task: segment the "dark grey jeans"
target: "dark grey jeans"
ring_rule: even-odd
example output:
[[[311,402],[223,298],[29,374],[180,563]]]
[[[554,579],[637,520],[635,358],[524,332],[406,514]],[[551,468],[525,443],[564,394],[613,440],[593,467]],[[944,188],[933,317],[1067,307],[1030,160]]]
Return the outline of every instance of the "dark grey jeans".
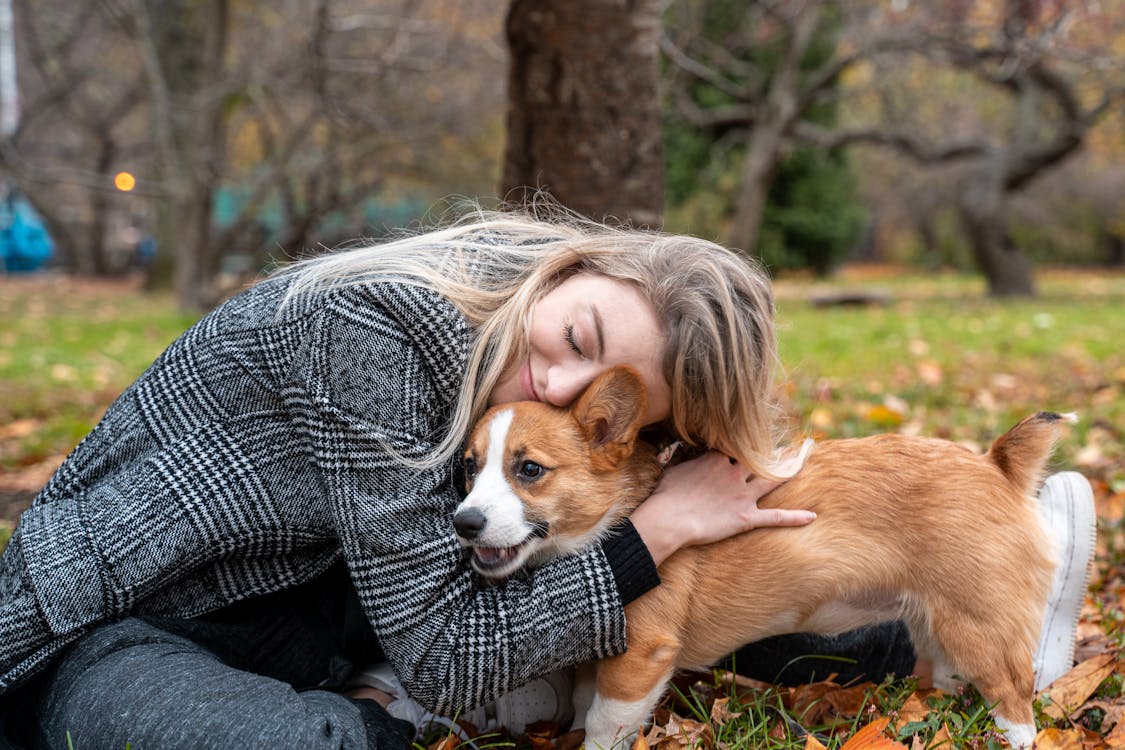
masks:
[[[300,588],[244,603],[200,619],[130,618],[101,627],[77,641],[45,675],[6,701],[2,709],[9,746],[51,750],[153,749],[318,748],[400,750],[409,746],[415,728],[391,717],[375,702],[351,699],[333,690],[342,686],[353,664],[374,661],[381,656],[370,630],[347,626],[353,611],[346,595],[347,578],[340,569]]]
[[[99,628],[76,642],[46,674],[14,695],[0,700],[0,748],[73,749],[190,750],[356,748],[399,750],[408,746],[415,728],[390,716],[374,702],[350,699],[338,693],[352,667],[382,660],[381,652],[358,607],[345,571],[341,567],[302,587],[236,605],[200,619],[131,618]],[[904,627],[895,623],[830,638],[802,635],[777,637],[746,646],[732,658],[737,672],[768,681],[792,684],[838,675],[840,683],[862,675],[877,682],[890,673],[905,677],[912,670],[915,656]]]

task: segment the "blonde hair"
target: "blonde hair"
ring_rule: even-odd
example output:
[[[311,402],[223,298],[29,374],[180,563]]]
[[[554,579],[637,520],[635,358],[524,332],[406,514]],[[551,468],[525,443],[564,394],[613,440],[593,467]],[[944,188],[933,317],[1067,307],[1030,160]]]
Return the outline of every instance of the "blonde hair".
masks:
[[[293,264],[284,271],[295,275],[286,299],[315,290],[382,280],[421,286],[445,296],[466,318],[472,330],[467,370],[448,428],[424,466],[442,463],[455,454],[471,427],[487,408],[488,397],[510,364],[526,356],[529,314],[538,300],[575,272],[594,273],[635,285],[651,303],[667,337],[662,371],[671,389],[671,413],[666,426],[689,445],[724,451],[756,474],[769,476],[775,446],[773,381],[777,365],[773,299],[768,278],[760,266],[719,245],[701,239],[605,225],[566,213],[555,207],[519,213],[476,210],[448,226]]]

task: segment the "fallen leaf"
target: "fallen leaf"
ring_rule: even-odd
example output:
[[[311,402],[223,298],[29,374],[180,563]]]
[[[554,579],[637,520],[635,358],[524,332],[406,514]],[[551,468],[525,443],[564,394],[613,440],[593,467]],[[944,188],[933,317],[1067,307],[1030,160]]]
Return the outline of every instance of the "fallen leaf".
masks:
[[[888,750],[897,749],[908,750],[906,746],[885,736],[884,732],[890,722],[889,717],[880,717],[863,727],[844,743],[841,750]]]
[[[432,743],[428,746],[428,750],[455,750],[461,743],[460,738],[452,733],[448,733],[438,740]]]
[[[723,726],[732,719],[741,716],[743,712],[734,712],[727,708],[730,700],[729,696],[715,700],[712,704],[710,712],[710,717],[713,724],[719,727]]]
[[[897,733],[902,726],[915,722],[919,722],[924,720],[931,710],[923,701],[916,691],[908,697],[897,711],[897,720],[893,727]]]
[[[1105,744],[1110,748],[1125,748],[1125,722],[1118,721],[1112,730],[1104,738]]]
[[[1102,654],[1084,661],[1056,680],[1040,693],[1040,697],[1050,696],[1050,704],[1044,707],[1044,713],[1057,720],[1061,720],[1081,706],[1096,690],[1103,680],[1114,672],[1116,664],[1116,654]]]
[[[932,748],[952,748],[954,744],[947,726],[943,723],[935,733],[929,745]]]
[[[917,371],[919,379],[925,384],[932,388],[941,385],[944,378],[944,374],[940,364],[932,360],[926,360],[921,362],[917,366]]]
[[[805,750],[826,750],[826,747],[811,733],[806,736]]]
[[[649,746],[646,740],[643,732],[639,732],[632,746],[632,750],[649,750]]]
[[[1039,750],[1083,750],[1083,733],[1076,729],[1067,729],[1048,728],[1038,732],[1033,745]]]
[[[585,731],[581,729],[566,732],[559,736],[555,743],[555,750],[578,750],[583,744],[585,737]]]
[[[1112,727],[1117,731],[1125,732],[1125,724],[1122,720],[1125,715],[1125,703],[1119,702],[1113,702],[1105,700],[1089,700],[1082,706],[1086,709],[1099,709],[1103,711],[1104,715],[1101,721],[1101,725],[1103,729]]]
[[[791,691],[785,701],[786,707],[794,718],[803,725],[807,726],[823,724],[833,710],[831,704],[824,698],[828,694],[841,688],[835,683],[826,681],[797,686]]]
[[[875,405],[867,409],[864,415],[865,420],[882,427],[891,427],[896,426],[902,423],[904,417],[903,413],[895,410],[886,405]]]
[[[838,713],[849,718],[859,715],[864,708],[873,685],[869,682],[846,688],[842,688],[825,694],[825,701]]]

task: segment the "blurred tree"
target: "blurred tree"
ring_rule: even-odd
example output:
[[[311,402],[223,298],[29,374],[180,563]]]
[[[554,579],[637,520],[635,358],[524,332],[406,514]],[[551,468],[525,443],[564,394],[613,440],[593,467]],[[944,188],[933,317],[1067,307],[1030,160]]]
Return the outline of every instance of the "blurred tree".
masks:
[[[813,154],[798,148],[792,134],[797,123],[807,119],[828,127],[836,121],[832,95],[840,75],[859,55],[841,53],[838,40],[844,19],[843,7],[833,2],[748,2],[741,0],[680,0],[669,7],[661,46],[670,63],[669,78],[673,106],[668,121],[670,200],[691,200],[702,191],[715,192],[713,165],[730,164],[735,171],[734,184],[719,192],[731,196],[727,244],[759,255],[773,267],[812,267],[824,273],[852,246],[860,227],[859,209],[849,184],[847,163],[839,153]]]
[[[491,192],[498,176],[501,90],[494,83],[506,60],[499,41],[504,0],[464,4],[451,0],[403,0],[373,4],[368,0],[260,3],[249,0],[127,0],[76,4],[66,0],[17,0],[25,120],[18,132],[0,142],[3,165],[45,215],[59,244],[69,241],[71,267],[85,271],[122,269],[121,236],[134,237],[137,225],[158,235],[155,280],[172,278],[184,307],[207,307],[227,289],[220,271],[236,260],[252,274],[265,261],[268,249],[285,256],[375,232],[372,201],[387,190],[438,195]],[[112,189],[112,174],[125,167],[138,176],[136,189],[127,195]],[[98,243],[117,248],[101,265],[87,261]]]
[[[760,239],[766,208],[779,167],[798,143],[793,137],[798,123],[810,120],[829,127],[835,120],[834,93],[841,74],[873,49],[893,48],[902,42],[895,36],[864,38],[864,46],[840,41],[841,31],[862,28],[871,10],[868,3],[843,4],[826,0],[806,0],[786,2],[715,0],[680,0],[669,7],[662,48],[671,64],[670,77],[674,116],[701,132],[723,160],[737,154],[738,172],[727,240],[732,246],[760,254],[765,250]],[[842,225],[829,234],[841,247],[821,247],[812,264],[824,270],[849,245],[857,230],[855,207],[838,215]],[[807,157],[787,173],[787,182],[814,165]],[[847,166],[831,155],[818,164],[821,177],[834,161],[843,173]],[[786,234],[780,223],[773,225],[771,247],[779,251],[778,237]],[[832,196],[835,209],[847,206],[848,198],[843,194]],[[788,209],[792,221],[794,206],[779,206],[773,217]],[[820,222],[831,221],[831,211],[824,207]],[[801,221],[808,229],[817,219],[810,215]],[[821,231],[821,241],[831,239]]]
[[[501,191],[509,200],[521,201],[543,189],[566,207],[596,219],[611,217],[643,226],[660,226],[663,207],[663,162],[659,86],[660,0],[645,0],[623,3],[618,0],[512,0],[507,17],[507,35],[511,57],[509,72],[508,138]]]
[[[103,22],[95,4],[61,5],[50,12],[50,23],[43,22],[42,8],[26,0],[14,1],[20,68],[20,117],[15,131],[0,139],[0,165],[46,221],[63,264],[85,273],[106,273],[115,267],[107,243],[112,188],[107,177],[110,167],[126,155],[129,139],[122,133],[144,99],[143,79],[124,62],[119,52],[124,40]],[[99,75],[89,62],[95,43],[104,44],[104,54],[98,62],[101,70],[111,75]],[[90,210],[80,212],[81,196],[87,196]]]
[[[898,11],[887,18],[902,37],[914,40],[909,54],[898,52],[878,67],[877,81],[884,93],[869,110],[882,116],[861,126],[830,130],[803,121],[795,131],[802,139],[831,149],[849,143],[868,143],[889,147],[921,163],[934,165],[960,161],[963,165],[953,191],[960,222],[974,261],[988,280],[990,294],[999,297],[1032,295],[1034,291],[1032,265],[1010,234],[1008,207],[1012,195],[1079,150],[1094,124],[1120,99],[1123,90],[1120,76],[1104,75],[1120,68],[1104,50],[1091,49],[1080,37],[1110,18],[1110,12],[1093,3],[1058,3],[1041,0],[1004,0],[999,2],[930,4],[899,2]],[[916,81],[918,68],[911,64],[918,57],[925,68],[939,67],[962,74],[989,88],[993,96],[971,99],[976,111],[957,120],[926,121],[926,106],[902,107],[888,86],[902,86],[904,77]],[[918,89],[922,98],[937,98],[933,89]],[[964,87],[955,92],[964,101]]]

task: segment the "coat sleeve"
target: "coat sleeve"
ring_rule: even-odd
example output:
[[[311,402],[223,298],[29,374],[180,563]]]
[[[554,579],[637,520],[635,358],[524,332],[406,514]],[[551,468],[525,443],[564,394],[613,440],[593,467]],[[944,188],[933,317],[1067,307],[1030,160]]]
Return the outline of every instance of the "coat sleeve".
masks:
[[[395,671],[414,698],[432,710],[446,714],[469,709],[548,671],[625,650],[624,614],[614,575],[601,547],[547,564],[528,576],[489,588],[469,567],[453,531],[450,518],[461,497],[453,484],[452,465],[416,471],[398,457],[421,458],[435,445],[464,368],[465,322],[446,300],[420,289],[397,287],[348,290],[327,305],[298,367],[308,413],[302,419],[334,512],[344,556],[366,614]]]

